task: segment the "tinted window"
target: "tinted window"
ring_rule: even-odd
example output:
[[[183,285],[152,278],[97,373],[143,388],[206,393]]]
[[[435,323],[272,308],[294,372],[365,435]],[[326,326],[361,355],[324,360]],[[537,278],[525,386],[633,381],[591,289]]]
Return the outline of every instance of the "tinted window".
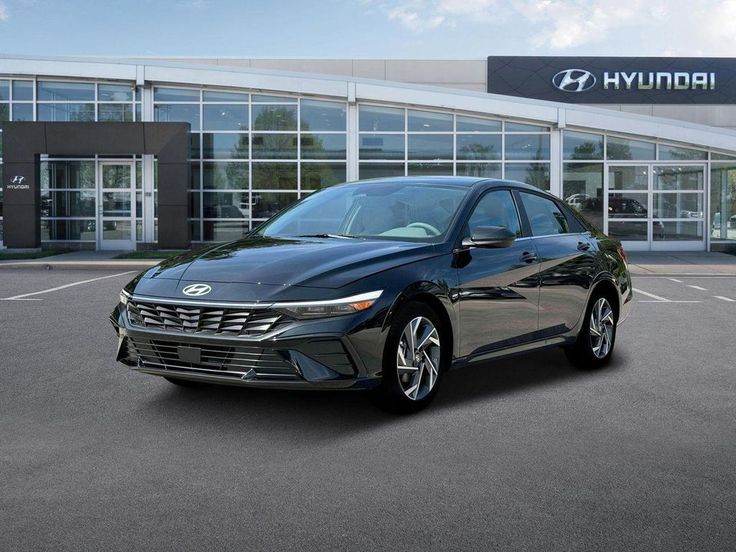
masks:
[[[478,227],[487,226],[498,226],[506,228],[513,232],[518,236],[521,236],[521,229],[516,208],[510,191],[503,190],[486,193],[474,209],[470,217],[468,224],[471,236]]]
[[[531,226],[532,235],[537,236],[568,233],[570,231],[567,220],[554,201],[547,198],[532,194],[522,192],[521,195],[523,204]]]

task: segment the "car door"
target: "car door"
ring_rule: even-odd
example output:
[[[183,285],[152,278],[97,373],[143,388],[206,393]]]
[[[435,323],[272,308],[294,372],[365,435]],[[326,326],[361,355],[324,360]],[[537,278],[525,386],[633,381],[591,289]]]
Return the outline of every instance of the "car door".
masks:
[[[574,328],[585,310],[588,291],[595,275],[595,244],[590,238],[590,234],[556,201],[540,194],[518,191],[522,207],[526,216],[539,259],[539,324],[540,336],[550,336],[564,333]]]
[[[532,240],[523,236],[521,221],[514,197],[510,191],[494,189],[485,193],[477,202],[463,229],[463,237],[471,236],[473,229],[482,226],[504,226],[519,236],[510,247],[488,248],[475,247],[461,248],[456,255],[459,287],[458,293],[460,324],[460,356],[472,355],[532,340],[538,324],[538,267],[536,254]]]

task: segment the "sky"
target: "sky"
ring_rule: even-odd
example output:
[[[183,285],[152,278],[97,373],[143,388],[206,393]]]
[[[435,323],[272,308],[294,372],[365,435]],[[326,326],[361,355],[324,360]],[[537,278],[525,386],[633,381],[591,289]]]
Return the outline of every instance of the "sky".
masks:
[[[458,58],[479,59],[492,55],[736,56],[736,0],[646,0],[315,0],[309,1],[263,0],[0,0],[0,53],[48,56],[123,56],[374,58]]]

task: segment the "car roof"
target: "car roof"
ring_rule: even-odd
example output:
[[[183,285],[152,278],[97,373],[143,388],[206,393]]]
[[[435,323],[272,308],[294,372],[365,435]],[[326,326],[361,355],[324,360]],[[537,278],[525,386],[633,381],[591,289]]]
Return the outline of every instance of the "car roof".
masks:
[[[397,176],[360,180],[347,183],[345,185],[357,184],[368,182],[395,182],[425,184],[441,186],[472,187],[486,185],[489,187],[504,186],[511,186],[532,191],[549,193],[541,189],[531,185],[516,181],[492,178],[463,176]]]

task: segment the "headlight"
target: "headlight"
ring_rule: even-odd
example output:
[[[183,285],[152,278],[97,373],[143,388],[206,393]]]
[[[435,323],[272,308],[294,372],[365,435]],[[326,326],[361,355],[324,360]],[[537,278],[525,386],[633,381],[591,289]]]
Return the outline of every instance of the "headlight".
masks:
[[[272,308],[288,315],[298,318],[315,318],[335,316],[353,314],[370,308],[380,296],[383,290],[379,290],[340,299],[320,301],[290,302],[274,303]]]
[[[119,297],[120,303],[125,306],[127,306],[128,302],[128,301],[131,297],[131,296],[127,291],[123,290],[121,290]]]

